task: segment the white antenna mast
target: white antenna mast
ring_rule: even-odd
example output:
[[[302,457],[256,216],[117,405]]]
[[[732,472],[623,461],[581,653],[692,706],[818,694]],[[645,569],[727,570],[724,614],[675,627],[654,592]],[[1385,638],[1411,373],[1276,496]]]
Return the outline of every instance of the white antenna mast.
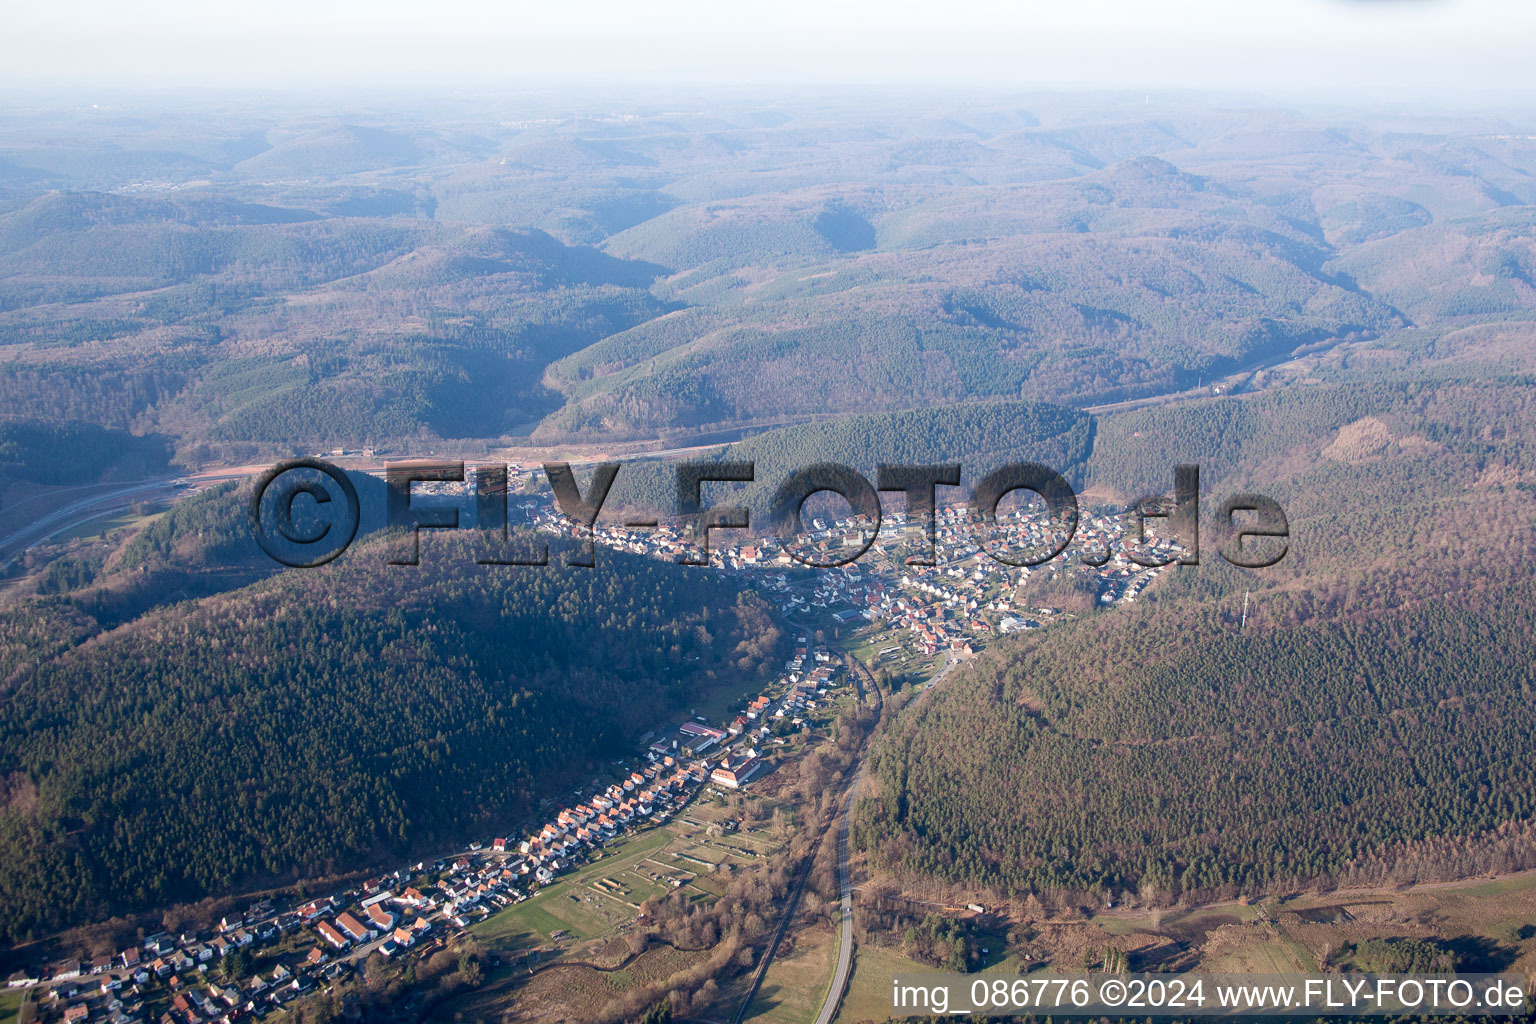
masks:
[[[1245,591],[1244,603],[1240,631],[1245,628],[1248,615],[1249,597],[1249,592]]]

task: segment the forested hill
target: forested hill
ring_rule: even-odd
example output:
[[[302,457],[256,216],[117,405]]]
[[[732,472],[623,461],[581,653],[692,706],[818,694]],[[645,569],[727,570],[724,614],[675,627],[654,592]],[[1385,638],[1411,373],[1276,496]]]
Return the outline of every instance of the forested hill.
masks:
[[[838,461],[871,475],[879,462],[907,464],[961,461],[974,471],[1017,459],[1035,459],[1071,476],[1077,474],[1092,448],[1092,420],[1084,413],[1049,403],[1016,401],[961,404],[944,408],[862,415],[786,428],[758,435],[730,448],[729,457],[753,460],[776,469],[796,468],[818,461]]]
[[[1153,902],[1216,899],[1296,887],[1424,881],[1536,866],[1528,839],[1536,801],[1527,767],[1536,753],[1528,638],[1536,628],[1536,599],[1514,573],[1468,599],[1338,623],[1237,632],[1235,624],[1213,616],[1194,621],[1169,613],[1121,616],[1053,628],[985,658],[946,685],[884,748],[876,767],[883,795],[863,808],[856,836],[882,866],[1007,893],[1062,891],[1108,897],[1129,891]],[[1492,834],[1513,825],[1510,843]]]
[[[728,500],[748,505],[756,523],[765,523],[774,490],[793,472],[816,463],[836,462],[859,471],[874,483],[878,464],[962,463],[964,486],[972,486],[988,470],[1008,461],[1033,460],[1051,467],[1073,481],[1079,480],[1093,446],[1094,422],[1088,414],[1043,402],[987,402],[898,412],[865,414],[771,430],[722,448],[708,458],[754,462],[756,478],[751,485],[735,485]],[[672,514],[676,501],[675,466],[666,463],[645,462],[626,465],[615,482],[612,503],[664,515]],[[965,492],[942,489],[941,501]]]
[[[252,481],[221,483],[176,502],[167,512],[152,519],[121,543],[79,546],[61,554],[42,571],[38,586],[42,593],[68,595],[69,602],[108,629],[156,607],[234,589],[281,572],[285,568],[259,547],[252,534],[249,513]],[[348,473],[358,494],[360,506],[358,537],[365,537],[385,526],[385,482],[365,472]]]
[[[759,606],[717,575],[612,553],[595,570],[475,569],[472,553],[443,538],[429,566],[386,568],[381,551],[364,548],[320,571],[291,573],[235,591],[156,610],[105,634],[61,601],[14,606],[0,625],[7,676],[0,711],[0,772],[6,797],[0,816],[0,933],[11,939],[128,909],[187,899],[261,878],[310,876],[463,841],[480,830],[512,827],[540,795],[630,751],[634,737],[702,692],[766,669],[774,661],[779,634]]]
[[[1491,466],[1509,466],[1509,483],[1536,469],[1536,439],[1526,422],[1532,412],[1536,347],[1527,347],[1527,366],[1452,375],[1424,365],[1392,375],[1367,373],[1309,381],[1306,386],[1276,388],[1245,395],[1198,399],[1096,417],[1093,450],[1083,475],[1088,484],[1128,497],[1170,489],[1174,464],[1199,463],[1207,485],[1253,489],[1275,494],[1325,497],[1312,487],[1330,473],[1351,473],[1350,488],[1395,486],[1406,475],[1433,478],[1433,493],[1465,486]],[[1335,492],[1333,507],[1343,509],[1345,492]],[[1353,467],[1367,467],[1366,479]]]
[[[166,437],[137,436],[126,431],[106,428],[90,422],[19,419],[0,421],[0,493],[12,482],[73,485],[94,484],[105,476],[126,481],[165,472],[172,452]]]
[[[1153,903],[1220,898],[1294,888],[1456,878],[1483,871],[1535,866],[1536,792],[1526,767],[1536,755],[1529,637],[1536,628],[1536,601],[1527,570],[1536,553],[1536,423],[1529,374],[1475,370],[1453,379],[1336,384],[1101,417],[1089,475],[1134,486],[1152,474],[1168,481],[1168,463],[1184,453],[1211,466],[1205,513],[1227,489],[1256,488],[1281,499],[1290,522],[1289,555],[1270,570],[1238,571],[1216,556],[1209,518],[1202,526],[1202,564],[1171,570],[1133,604],[1004,639],[937,689],[878,749],[879,794],[861,810],[858,839],[885,867],[1007,893],[1052,891],[1091,901],[1129,891]]]

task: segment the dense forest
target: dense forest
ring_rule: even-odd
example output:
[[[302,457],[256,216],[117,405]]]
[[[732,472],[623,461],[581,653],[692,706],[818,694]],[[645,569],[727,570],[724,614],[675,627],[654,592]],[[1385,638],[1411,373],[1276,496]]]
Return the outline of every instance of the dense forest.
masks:
[[[1234,398],[1208,398],[1096,417],[1093,451],[1083,474],[1089,483],[1129,497],[1172,487],[1172,467],[1181,461],[1200,464],[1204,481],[1235,489],[1248,487],[1315,501],[1322,497],[1312,485],[1320,478],[1350,467],[1370,467],[1369,479],[1355,479],[1351,487],[1382,488],[1399,485],[1407,472],[1439,477],[1431,491],[1442,493],[1454,478],[1469,473],[1475,478],[1493,466],[1509,467],[1511,484],[1536,467],[1529,417],[1532,412],[1532,374],[1527,371],[1448,376],[1420,371],[1395,376],[1353,374],[1299,388],[1274,389]],[[1364,504],[1334,500],[1331,506],[1341,511],[1365,512]]]
[[[445,549],[431,571],[384,567],[382,552],[361,547],[324,572],[289,574],[241,589],[157,609],[82,644],[96,630],[79,595],[9,608],[4,619],[5,700],[0,705],[0,774],[7,794],[0,815],[0,932],[11,939],[128,909],[187,899],[249,881],[323,874],[378,858],[463,842],[477,830],[513,826],[541,794],[631,750],[634,737],[711,688],[766,673],[777,651],[778,632],[762,610],[722,578],[615,554],[590,572],[476,570],[471,551]]]
[[[1239,571],[1212,557],[1175,572],[1133,608],[1089,616],[1000,643],[901,722],[876,756],[879,793],[862,808],[855,837],[885,868],[1008,893],[1052,891],[1108,900],[1126,892],[1151,903],[1205,900],[1289,889],[1419,881],[1533,866],[1529,842],[1536,800],[1523,767],[1532,756],[1531,669],[1526,638],[1536,625],[1536,607],[1525,569],[1536,550],[1531,500],[1536,429],[1528,376],[1474,372],[1459,380],[1402,379],[1332,384],[1101,416],[1088,475],[1102,485],[1169,487],[1175,455],[1203,462],[1208,503],[1225,490],[1261,486],[1286,504],[1292,553],[1272,571]]]
[[[1203,900],[1301,886],[1413,881],[1535,866],[1525,845],[1481,841],[1508,823],[1532,819],[1536,804],[1524,767],[1535,754],[1527,636],[1536,625],[1536,603],[1510,573],[1475,598],[1338,624],[1238,632],[1229,622],[1147,614],[1066,628],[983,660],[937,696],[889,743],[876,763],[884,794],[863,810],[857,837],[885,866],[1009,892],[1068,890],[1111,897],[1125,890],[1152,901]]]
[[[165,472],[172,452],[165,438],[139,436],[85,421],[0,420],[0,489],[8,482],[79,485],[94,483],[109,475],[123,480]]]
[[[240,204],[215,201],[172,203],[90,194],[45,195],[0,221],[0,309],[9,309],[0,393],[7,416],[86,420],[115,429],[162,432],[186,443],[248,443],[291,446],[378,445],[428,432],[445,437],[498,435],[536,420],[560,403],[539,381],[548,362],[671,308],[645,291],[658,268],[561,243],[543,232],[468,227],[446,228],[410,219],[284,217],[246,218]],[[283,298],[325,284],[324,300],[290,308]],[[117,315],[91,315],[92,304],[112,306]]]
[[[755,468],[755,480],[732,491],[730,501],[750,507],[755,523],[766,524],[774,490],[793,472],[818,463],[832,462],[854,468],[873,483],[879,463],[912,465],[959,462],[963,467],[962,485],[971,486],[989,470],[1006,461],[1033,460],[1053,468],[1071,480],[1079,479],[1093,444],[1094,423],[1090,415],[1041,402],[964,403],[941,408],[865,414],[775,429],[696,457],[706,460],[751,461]],[[630,507],[666,516],[674,513],[676,502],[675,465],[649,461],[626,464],[616,480],[610,500],[615,507]],[[942,489],[941,500],[966,491]]]

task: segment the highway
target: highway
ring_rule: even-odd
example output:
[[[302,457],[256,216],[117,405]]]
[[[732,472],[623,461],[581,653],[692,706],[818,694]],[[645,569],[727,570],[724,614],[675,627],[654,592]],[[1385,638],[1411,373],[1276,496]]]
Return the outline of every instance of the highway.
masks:
[[[187,492],[176,490],[176,482],[184,478],[197,487],[218,482],[255,476],[269,468],[265,463],[206,471],[183,478],[172,476],[139,480],[119,485],[89,485],[71,489],[81,492],[81,496],[51,511],[40,512],[37,517],[15,528],[0,537],[0,572],[28,550],[99,516],[128,508],[136,502],[148,499],[174,497]],[[673,457],[716,447],[703,446],[698,448],[674,447],[642,450],[617,456],[620,461]],[[7,520],[27,506],[58,499],[57,491],[35,495],[12,504],[0,511]],[[345,468],[356,465],[357,459],[339,459],[334,460]],[[382,478],[383,468],[358,468]],[[591,461],[608,460],[606,456]]]
[[[110,491],[85,497],[47,514],[0,538],[0,571],[26,550],[97,516],[126,507],[160,489],[170,492],[176,478],[166,478],[139,481]],[[673,442],[669,447],[657,447],[614,455],[602,454],[566,458],[578,466],[603,461],[631,461],[687,455],[720,447],[721,443],[682,445]],[[1084,412],[1097,413],[1128,409],[1175,400],[1202,397],[1211,393],[1207,387],[1169,391],[1131,399],[1082,407]],[[1239,389],[1246,387],[1255,373],[1293,361],[1299,357],[1299,350],[1274,354],[1230,371],[1225,379],[1230,385],[1235,377],[1247,375]],[[199,481],[252,476],[264,470],[266,466],[245,466],[196,475]],[[527,450],[509,449],[496,454],[523,465],[548,456],[559,448]],[[1336,339],[1330,343],[1307,347],[1306,356],[1317,355],[1339,345],[1343,339]],[[4,511],[12,512],[44,496],[38,495],[15,504]]]
[[[174,493],[174,477],[139,481],[109,490],[88,494],[40,516],[0,539],[0,570],[4,568],[27,550],[81,524],[106,513],[127,508],[136,502],[151,497],[164,496]],[[21,502],[6,511],[11,511],[29,502]]]

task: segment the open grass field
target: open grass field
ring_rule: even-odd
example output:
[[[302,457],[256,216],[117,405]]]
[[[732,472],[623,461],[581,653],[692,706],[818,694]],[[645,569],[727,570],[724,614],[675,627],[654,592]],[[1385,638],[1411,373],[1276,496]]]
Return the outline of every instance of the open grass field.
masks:
[[[1175,950],[1202,970],[1273,972],[1318,970],[1326,957],[1333,966],[1349,968],[1348,951],[1354,944],[1378,937],[1423,939],[1454,952],[1461,971],[1536,971],[1536,873],[1524,873],[1500,879],[1425,886],[1410,889],[1347,890],[1309,894],[1254,904],[1226,903],[1184,912],[1100,914],[1088,926],[1088,930],[1155,961]]]
[[[61,533],[54,538],[54,542],[60,542],[103,535],[125,527],[137,528],[146,524],[163,513],[164,509],[157,507],[146,514],[137,515],[131,510],[122,510],[105,514],[89,520]]]
[[[1109,946],[1130,952],[1132,970],[1178,969],[1206,972],[1312,973],[1327,963],[1334,969],[1354,970],[1354,946],[1374,938],[1423,939],[1455,954],[1461,972],[1513,972],[1536,978],[1536,871],[1493,880],[1487,879],[1398,890],[1386,889],[1314,893],[1253,904],[1225,903],[1183,911],[1142,912],[1108,911],[1088,920],[1038,923],[1027,948],[1035,958],[1025,963],[1019,950],[1004,950],[1002,934],[978,936],[978,942],[991,948],[984,970],[1008,974],[1043,967],[1070,973],[1081,969],[1085,952],[1092,958]],[[925,968],[892,950],[865,944],[858,948],[849,988],[836,1024],[889,1019],[891,975]]]
[[[597,935],[597,931],[578,930],[570,917],[575,915],[556,916],[546,908],[559,898],[542,894],[524,902],[503,910],[470,927],[469,932],[487,946],[498,949],[519,950],[550,941],[551,936],[563,930],[570,931],[576,938],[583,939]]]
[[[818,922],[794,932],[794,948],[787,951],[781,950],[772,963],[756,996],[749,1008],[745,1020],[749,1024],[812,1024],[823,1002],[830,983],[837,956],[837,934],[828,923]]]
[[[758,866],[781,852],[795,830],[795,814],[761,787],[728,795],[706,790],[667,824],[650,827],[605,847],[600,855],[520,903],[500,910],[471,926],[468,932],[489,949],[512,954],[493,970],[481,992],[453,999],[433,1010],[438,1019],[475,1018],[480,1009],[496,1008],[504,1020],[580,1019],[597,1013],[632,985],[648,985],[686,968],[708,952],[692,953],[657,947],[617,970],[598,970],[624,962],[624,940],[646,899],[679,896],[692,901],[711,902],[727,891],[734,869]],[[776,961],[769,982],[775,990],[755,1013],[770,1024],[812,1019],[824,995],[836,956],[835,941],[827,925],[819,925],[783,965]],[[816,992],[801,992],[804,974],[816,971]],[[541,963],[558,965],[530,976],[528,966]],[[531,957],[516,954],[537,949],[543,952]]]
[[[1467,971],[1514,971],[1536,976],[1536,873],[1528,872],[1497,880],[1480,880],[1448,886],[1428,886],[1402,891],[1340,892],[1311,895],[1269,906],[1281,934],[1315,952],[1326,942],[1336,948],[1380,934],[1425,939],[1449,949],[1457,956],[1459,969]]]
[[[844,648],[867,666],[875,666],[886,660],[899,658],[902,652],[894,652],[885,659],[880,658],[879,652],[891,647],[903,646],[903,640],[896,631],[885,627],[870,627],[844,639]]]
[[[1203,933],[1222,924],[1231,923],[1245,923],[1257,919],[1261,913],[1255,905],[1224,904],[1219,906],[1176,912],[1163,912],[1155,918],[1149,913],[1129,915],[1103,914],[1094,918],[1094,923],[1109,934],[1119,936],[1144,931],[1162,931],[1183,934]]]
[[[931,969],[893,952],[865,946],[856,949],[854,967],[847,991],[833,1024],[852,1024],[867,1020],[886,1020],[892,1016],[891,991],[891,979],[894,974]]]
[[[1218,972],[1273,974],[1315,972],[1318,968],[1316,958],[1301,944],[1278,935],[1266,938],[1260,933],[1256,932],[1229,952],[1221,952],[1204,959],[1201,964],[1202,971]]]
[[[702,716],[711,722],[716,723],[728,720],[761,691],[770,680],[745,679],[718,687],[692,703],[690,710],[692,714]]]
[[[579,941],[597,937],[634,918],[636,913],[630,902],[637,904],[646,897],[603,895],[592,887],[594,882],[617,875],[627,875],[637,884],[647,881],[628,869],[665,847],[676,836],[670,825],[647,830],[610,845],[603,858],[587,864],[543,889],[522,903],[501,910],[470,928],[471,934],[492,948],[519,949],[543,941],[550,941],[553,935],[563,930]]]
[[[0,990],[0,1024],[12,1024],[19,1019],[20,1010],[23,1000],[23,992],[15,990]]]

